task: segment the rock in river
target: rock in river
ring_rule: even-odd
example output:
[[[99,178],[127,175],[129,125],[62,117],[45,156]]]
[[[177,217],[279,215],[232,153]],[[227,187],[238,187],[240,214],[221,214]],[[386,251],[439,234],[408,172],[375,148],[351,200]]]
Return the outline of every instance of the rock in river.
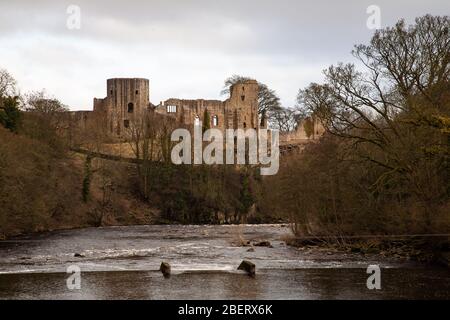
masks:
[[[256,243],[255,241],[254,246],[265,247],[271,247],[271,243],[269,241],[265,240],[257,242]]]
[[[171,272],[171,268],[170,264],[166,262],[162,262],[160,266],[160,271],[162,272],[163,276],[167,278],[168,277],[170,277]]]
[[[239,264],[238,270],[241,270],[246,271],[249,276],[255,276],[255,264],[247,260],[243,260],[240,265]]]

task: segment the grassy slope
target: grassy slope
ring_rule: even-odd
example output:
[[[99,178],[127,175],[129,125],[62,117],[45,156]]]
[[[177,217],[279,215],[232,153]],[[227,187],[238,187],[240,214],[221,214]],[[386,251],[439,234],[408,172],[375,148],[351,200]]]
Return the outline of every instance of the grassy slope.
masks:
[[[25,233],[66,228],[106,225],[117,225],[150,223],[155,211],[131,193],[132,188],[128,187],[130,170],[117,170],[117,166],[122,165],[116,163],[114,168],[104,160],[100,163],[94,161],[93,166],[95,171],[99,165],[103,168],[109,167],[114,174],[107,172],[102,176],[94,171],[91,185],[89,201],[83,203],[82,196],[82,185],[84,174],[84,157],[55,151],[45,143],[22,135],[13,134],[0,126],[0,238]],[[105,204],[104,198],[102,177],[108,176],[108,199]]]

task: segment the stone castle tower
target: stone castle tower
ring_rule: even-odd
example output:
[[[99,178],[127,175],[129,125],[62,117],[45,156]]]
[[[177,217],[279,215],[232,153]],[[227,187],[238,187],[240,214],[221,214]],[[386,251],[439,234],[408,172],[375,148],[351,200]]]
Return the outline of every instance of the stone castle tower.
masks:
[[[108,129],[111,133],[119,136],[123,134],[125,129],[129,127],[132,121],[139,118],[148,107],[149,105],[149,80],[141,78],[113,78],[107,80],[107,97],[102,99],[94,98],[94,112],[101,112],[104,114]]]
[[[259,88],[256,80],[248,80],[242,83],[234,84],[230,89],[230,98],[225,101],[225,109],[227,124],[226,122],[226,127],[236,129],[240,128],[245,129],[250,128],[257,129],[259,128],[258,113],[258,94]]]

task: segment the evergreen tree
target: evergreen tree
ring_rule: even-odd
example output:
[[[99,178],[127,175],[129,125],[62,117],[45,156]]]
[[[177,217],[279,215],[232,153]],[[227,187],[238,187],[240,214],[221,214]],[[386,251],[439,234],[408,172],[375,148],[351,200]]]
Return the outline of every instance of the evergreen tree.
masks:
[[[13,97],[0,97],[0,124],[6,128],[13,132],[17,132],[21,117],[21,113],[19,109],[19,101],[17,96]]]
[[[203,132],[204,132],[209,129],[210,129],[210,121],[211,121],[209,113],[207,109],[206,108],[204,112],[203,123]]]

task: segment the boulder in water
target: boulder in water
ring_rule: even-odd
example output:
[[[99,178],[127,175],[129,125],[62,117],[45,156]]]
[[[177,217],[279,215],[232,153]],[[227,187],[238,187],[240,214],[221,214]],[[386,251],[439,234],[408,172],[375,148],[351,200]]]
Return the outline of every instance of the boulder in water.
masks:
[[[264,241],[255,242],[254,245],[254,246],[265,247],[272,247],[270,242],[266,240],[262,240]]]
[[[170,264],[166,262],[162,262],[160,266],[160,271],[162,272],[163,276],[167,278],[170,277],[171,272],[171,268]]]
[[[245,271],[250,276],[255,276],[255,264],[247,260],[243,260],[237,269]]]

